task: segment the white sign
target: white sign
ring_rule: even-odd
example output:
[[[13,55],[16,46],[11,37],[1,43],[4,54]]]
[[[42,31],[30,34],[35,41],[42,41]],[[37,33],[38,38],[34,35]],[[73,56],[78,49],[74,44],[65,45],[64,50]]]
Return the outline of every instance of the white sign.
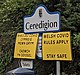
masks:
[[[39,5],[33,15],[29,16],[25,16],[24,19],[24,33],[33,33],[38,32],[42,33],[40,32],[53,31],[59,31],[60,27],[59,25],[60,21],[59,23],[60,19],[60,17],[59,12],[49,12],[45,6],[43,5]]]
[[[22,68],[33,69],[33,60],[31,60],[21,59],[21,66]]]

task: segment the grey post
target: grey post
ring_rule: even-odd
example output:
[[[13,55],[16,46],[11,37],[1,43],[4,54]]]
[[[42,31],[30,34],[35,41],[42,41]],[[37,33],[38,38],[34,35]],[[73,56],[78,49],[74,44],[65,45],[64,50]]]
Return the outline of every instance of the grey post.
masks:
[[[56,75],[60,75],[60,61],[56,61]]]

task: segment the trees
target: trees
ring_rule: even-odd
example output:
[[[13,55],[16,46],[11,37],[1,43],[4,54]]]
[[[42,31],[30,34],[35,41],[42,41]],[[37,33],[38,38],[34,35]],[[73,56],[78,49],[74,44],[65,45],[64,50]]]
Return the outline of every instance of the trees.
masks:
[[[0,74],[4,72],[5,70],[9,65],[12,61],[13,59],[14,46],[15,42],[16,33],[21,32],[23,31],[22,26],[23,28],[22,24],[23,26],[23,17],[24,15],[28,15],[31,14],[36,6],[40,1],[32,0],[31,1],[29,0],[26,1],[26,0],[21,1],[23,0],[3,0],[1,1],[0,2],[0,58],[1,56],[0,63]]]
[[[59,11],[61,13],[61,31],[71,31],[71,38],[73,38],[71,39],[72,41],[71,41],[71,44],[72,44],[73,61],[71,63],[65,62],[65,63],[63,62],[62,63],[64,63],[65,67],[64,67],[64,71],[67,72],[69,74],[69,71],[67,70],[67,68],[72,69],[73,68],[74,70],[78,74],[79,71],[78,72],[80,65],[79,65],[80,63],[77,60],[79,59],[79,54],[80,54],[79,50],[80,51],[80,48],[79,45],[80,45],[80,42],[79,41],[80,41],[80,38],[79,38],[80,37],[80,28],[79,28],[79,23],[80,23],[80,11],[79,8],[80,8],[80,3],[78,2],[78,0],[72,0],[70,1],[70,0],[2,0],[0,1],[0,56],[2,59],[0,59],[0,74],[3,73],[8,66],[11,66],[9,64],[12,64],[12,62],[15,62],[13,61],[13,52],[14,52],[15,38],[16,38],[16,33],[18,33],[18,32],[23,32],[23,26],[22,25],[23,25],[23,16],[32,14],[36,6],[41,3],[44,4],[48,8],[49,11],[53,12],[53,11]],[[42,71],[46,71],[47,73],[44,73],[44,74],[47,74],[53,71],[55,69],[52,66],[56,63],[54,62],[54,64],[53,64],[53,62],[51,62],[49,61],[49,62],[45,62],[45,61],[43,62],[42,61],[39,61],[37,60],[35,61],[36,63],[35,63],[35,70],[37,70],[38,71],[38,75],[41,71],[39,72],[40,68],[37,68],[37,66],[41,66]],[[78,66],[78,68],[77,67],[74,67],[75,63]],[[47,70],[49,70],[49,68],[51,69],[50,71],[47,72]],[[47,69],[47,67],[50,67]],[[38,65],[37,63],[39,63]],[[67,63],[67,65],[65,63]],[[48,66],[46,67],[46,65]],[[68,66],[70,66],[69,68]],[[73,70],[72,71],[74,73]],[[50,64],[52,64],[50,65]],[[45,65],[43,66],[43,65]],[[67,66],[67,65],[69,65]],[[74,69],[74,68],[76,68]],[[77,69],[75,70],[75,69]],[[76,62],[77,61],[77,62]],[[43,64],[43,65],[42,64]],[[42,65],[42,66],[41,66]],[[42,69],[43,68],[43,69]],[[76,70],[77,70],[77,71]]]

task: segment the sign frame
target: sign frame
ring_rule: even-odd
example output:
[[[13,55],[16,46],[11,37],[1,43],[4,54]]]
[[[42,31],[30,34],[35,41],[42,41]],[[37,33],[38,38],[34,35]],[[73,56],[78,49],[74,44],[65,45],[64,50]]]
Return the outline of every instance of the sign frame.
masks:
[[[42,34],[44,32],[45,33],[46,32],[50,32],[55,31],[53,32],[60,31],[60,12],[50,12],[45,5],[41,4],[37,6],[33,13],[33,14],[27,16],[27,15],[23,17],[23,31],[25,34],[28,33],[26,34],[37,33]],[[36,11],[39,7],[43,7],[47,13],[48,14],[52,15],[53,14],[58,14],[59,16],[59,29],[58,30],[54,30],[44,31],[39,31],[31,32],[25,32],[25,31],[24,27],[25,29],[24,22],[25,17],[26,18],[30,18],[34,16],[36,12]]]

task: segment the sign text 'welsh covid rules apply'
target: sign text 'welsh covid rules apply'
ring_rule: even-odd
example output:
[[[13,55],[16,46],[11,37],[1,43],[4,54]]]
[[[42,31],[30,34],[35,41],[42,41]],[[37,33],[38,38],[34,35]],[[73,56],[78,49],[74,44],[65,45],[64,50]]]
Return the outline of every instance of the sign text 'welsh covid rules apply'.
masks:
[[[70,37],[70,32],[58,32],[54,33],[44,33],[42,39],[42,50],[43,56],[43,60],[72,60],[71,50]]]

